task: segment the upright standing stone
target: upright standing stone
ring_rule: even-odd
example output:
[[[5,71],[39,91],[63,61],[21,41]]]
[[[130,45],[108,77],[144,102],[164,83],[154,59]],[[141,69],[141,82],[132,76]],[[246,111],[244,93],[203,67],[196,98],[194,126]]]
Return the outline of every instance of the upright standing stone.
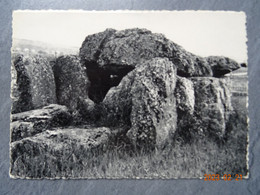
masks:
[[[139,65],[122,80],[118,86],[111,89],[106,96],[103,102],[107,112],[108,118],[115,118],[117,122],[123,121],[131,127],[127,132],[127,135],[133,144],[139,149],[151,149],[164,147],[169,141],[176,129],[177,116],[176,113],[176,100],[174,94],[176,79],[176,68],[167,58],[155,58],[144,62]]]
[[[87,92],[89,84],[88,77],[87,79],[86,71],[81,64],[78,57],[76,56],[71,55],[69,56],[62,56],[57,59],[55,64],[53,68],[56,84],[56,86],[57,102],[62,105],[66,105],[69,109],[74,110],[77,108],[78,102],[80,98],[82,99],[86,99],[88,98],[88,94]]]
[[[14,113],[21,112],[41,107],[49,104],[56,103],[55,86],[54,78],[52,69],[48,61],[43,57],[37,56],[25,57],[22,55],[18,55],[14,57],[13,62],[16,72],[16,78],[17,90],[13,90],[13,95],[17,99],[13,105],[12,112]],[[13,78],[15,80],[15,73]]]
[[[214,137],[221,138],[225,133],[226,127],[226,123],[232,109],[231,102],[231,96],[230,91],[228,88],[226,79],[222,79],[210,77],[206,78],[195,77],[191,79],[193,83],[194,87],[195,95],[195,108],[194,119],[195,117],[194,129],[204,134]]]

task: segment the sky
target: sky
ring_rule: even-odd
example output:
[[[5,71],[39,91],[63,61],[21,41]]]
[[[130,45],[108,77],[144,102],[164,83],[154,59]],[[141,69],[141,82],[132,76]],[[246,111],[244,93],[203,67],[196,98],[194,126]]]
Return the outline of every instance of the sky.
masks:
[[[34,11],[17,11],[13,12],[13,38],[33,40],[66,47],[80,47],[86,36],[103,31],[107,28],[113,28],[117,30],[122,30],[128,28],[145,28],[155,33],[162,33],[169,39],[180,45],[188,51],[204,57],[212,55],[217,55],[229,57],[241,63],[247,62],[247,52],[246,19],[244,12],[209,11],[110,11],[108,12],[102,11]]]

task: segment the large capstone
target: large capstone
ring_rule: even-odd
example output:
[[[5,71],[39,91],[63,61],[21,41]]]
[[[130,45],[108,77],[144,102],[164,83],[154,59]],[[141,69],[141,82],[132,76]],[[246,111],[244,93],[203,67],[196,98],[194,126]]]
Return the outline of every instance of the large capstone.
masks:
[[[86,37],[80,49],[80,55],[82,64],[84,64],[87,68],[87,74],[91,84],[88,90],[90,99],[97,103],[101,102],[109,89],[113,86],[114,86],[118,85],[123,76],[129,72],[130,71],[122,70],[117,70],[117,74],[109,69],[107,70],[103,70],[105,69],[99,67],[97,63],[98,58],[100,54],[101,50],[109,37],[114,33],[117,31],[113,29],[108,29],[103,32],[97,33]],[[122,75],[120,76],[116,75],[118,74]]]
[[[91,35],[87,36],[82,44],[82,48],[81,46],[80,51],[81,60],[83,63],[94,62],[96,62],[104,45],[111,36],[113,34],[117,31],[113,29],[106,29],[105,31]]]
[[[137,65],[135,69],[126,76],[122,80],[118,86],[110,89],[103,102],[106,112],[105,111],[108,122],[115,122],[111,125],[117,125],[122,123],[127,124],[129,129],[126,130],[126,134],[137,149],[154,149],[155,147],[160,148],[164,147],[170,140],[176,129],[177,116],[176,113],[176,99],[174,95],[174,91],[176,82],[176,68],[167,58],[155,58],[154,59],[146,61]]]
[[[118,85],[123,77],[129,72],[134,69],[137,65],[155,57],[159,57],[168,58],[177,68],[177,75],[184,77],[206,77],[211,76],[220,77],[229,72],[237,68],[237,63],[228,58],[216,57],[204,58],[190,53],[161,34],[152,33],[150,30],[134,28],[118,31],[112,29],[108,29],[103,32],[87,36],[80,49],[80,54],[81,61],[87,68],[88,76],[91,82],[91,85],[89,89],[89,95],[92,100],[96,102],[101,102],[110,88]]]
[[[13,102],[12,109],[12,113],[16,113],[38,108],[45,106],[49,104],[56,103],[55,83],[52,69],[48,61],[44,57],[38,56],[34,56],[26,57],[22,55],[17,55],[13,57],[13,64],[15,71],[12,67],[12,98]]]

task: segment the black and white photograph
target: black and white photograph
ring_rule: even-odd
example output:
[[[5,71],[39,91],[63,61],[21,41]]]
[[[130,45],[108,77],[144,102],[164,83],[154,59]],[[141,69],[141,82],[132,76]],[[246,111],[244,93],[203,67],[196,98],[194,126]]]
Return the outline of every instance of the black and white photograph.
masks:
[[[226,179],[230,178],[241,180],[249,176],[248,162],[248,78],[246,16],[244,12],[224,11],[88,11],[74,10],[66,11],[44,10],[15,10],[13,14],[12,28],[11,97],[12,102],[10,132],[10,177],[25,179],[171,179],[189,178],[204,179],[214,175],[215,179]]]

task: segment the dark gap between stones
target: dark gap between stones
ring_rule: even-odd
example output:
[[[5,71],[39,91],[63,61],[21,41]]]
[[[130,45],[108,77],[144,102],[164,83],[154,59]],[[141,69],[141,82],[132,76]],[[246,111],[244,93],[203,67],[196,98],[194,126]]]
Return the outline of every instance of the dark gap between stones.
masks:
[[[129,66],[113,64],[108,64],[104,66],[100,67],[96,62],[86,62],[85,64],[87,68],[86,70],[88,78],[89,78],[90,82],[89,92],[88,94],[90,99],[96,103],[98,103],[102,102],[110,88],[118,85],[121,81],[124,76],[134,69],[134,67],[133,66]]]

